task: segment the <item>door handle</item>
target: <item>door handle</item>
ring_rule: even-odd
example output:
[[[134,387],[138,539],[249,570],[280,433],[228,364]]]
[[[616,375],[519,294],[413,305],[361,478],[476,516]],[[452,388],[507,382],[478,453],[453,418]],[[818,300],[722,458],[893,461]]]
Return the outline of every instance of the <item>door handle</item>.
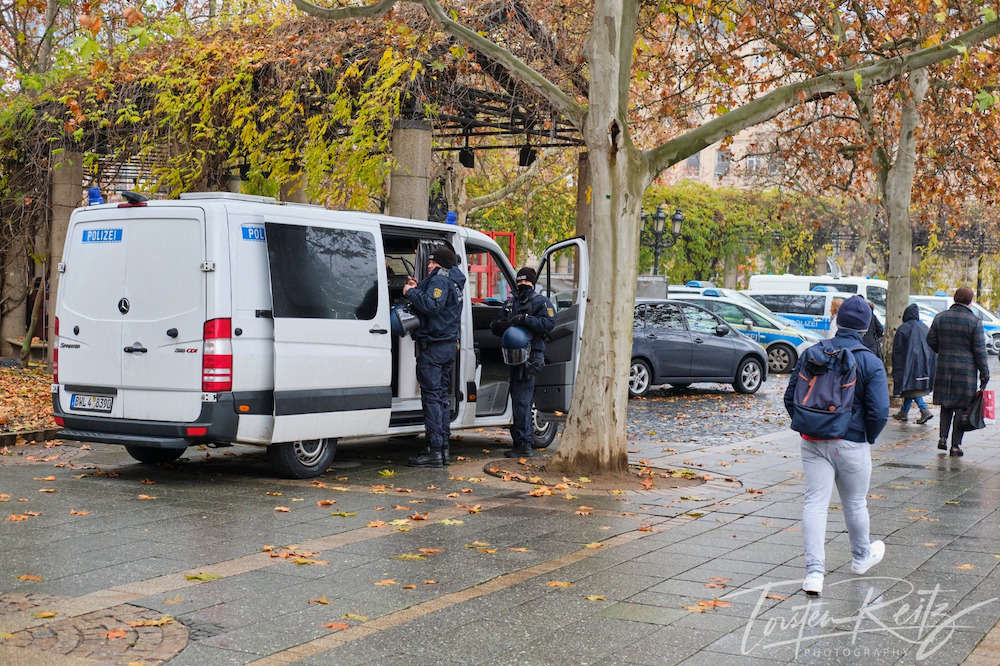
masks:
[[[695,343],[701,344],[705,341],[702,338],[698,337],[694,338],[694,340]]]
[[[369,332],[373,334],[387,334],[389,331],[386,329],[385,329],[377,327],[370,329]]]
[[[657,337],[655,334],[651,333],[647,334],[647,336],[648,339],[657,339]]]
[[[147,353],[148,349],[143,346],[140,342],[137,342],[132,344],[134,345],[124,347],[123,351],[126,353]]]

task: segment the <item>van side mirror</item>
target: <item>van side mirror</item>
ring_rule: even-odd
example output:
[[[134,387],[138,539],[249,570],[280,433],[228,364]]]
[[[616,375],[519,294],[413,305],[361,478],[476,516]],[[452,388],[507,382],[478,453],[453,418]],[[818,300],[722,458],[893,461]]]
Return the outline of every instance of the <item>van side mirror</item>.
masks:
[[[715,334],[721,337],[727,335],[730,330],[728,326],[723,325],[719,324],[715,329]]]
[[[743,321],[743,325],[747,327],[748,328],[753,328],[754,324],[753,320],[749,318],[745,318]]]

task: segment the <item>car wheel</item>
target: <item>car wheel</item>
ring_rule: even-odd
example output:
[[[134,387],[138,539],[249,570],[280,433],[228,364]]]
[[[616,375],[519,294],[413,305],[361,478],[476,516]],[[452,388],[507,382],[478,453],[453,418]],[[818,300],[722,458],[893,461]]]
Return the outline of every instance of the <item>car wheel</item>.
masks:
[[[1000,354],[1000,334],[995,334],[992,336],[993,346],[992,352],[995,353]]]
[[[751,357],[747,357],[741,362],[738,368],[734,383],[734,387],[737,392],[745,394],[752,394],[758,391],[763,382],[764,373],[762,364],[758,359]]]
[[[791,372],[796,361],[796,353],[789,345],[778,344],[771,347],[767,351],[768,365],[770,372],[778,374]]]
[[[139,462],[146,464],[154,464],[171,462],[179,458],[184,453],[186,449],[180,448],[161,448],[141,446],[126,446],[125,448],[129,455]]]
[[[537,449],[542,449],[546,448],[554,441],[558,428],[558,424],[552,421],[540,421],[537,409],[532,408],[532,448]]]
[[[652,381],[652,371],[650,366],[646,361],[639,359],[633,359],[630,369],[628,386],[630,397],[639,397],[644,395],[648,390]]]
[[[335,455],[337,439],[324,438],[326,439],[300,440],[288,443],[272,444],[267,448],[269,458],[273,468],[278,475],[285,478],[296,478],[300,479],[311,478],[322,474],[333,461]]]

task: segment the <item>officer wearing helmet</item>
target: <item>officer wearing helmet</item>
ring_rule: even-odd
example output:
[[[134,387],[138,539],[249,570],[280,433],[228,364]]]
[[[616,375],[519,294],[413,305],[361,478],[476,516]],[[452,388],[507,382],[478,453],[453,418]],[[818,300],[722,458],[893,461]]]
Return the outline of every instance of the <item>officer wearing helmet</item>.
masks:
[[[420,455],[410,458],[409,466],[439,467],[449,463],[449,446],[451,411],[451,381],[459,345],[463,290],[467,278],[457,266],[457,256],[448,247],[440,246],[433,251],[428,262],[428,276],[418,284],[411,276],[402,291],[420,318],[420,326],[412,333],[417,347],[417,378],[420,386],[427,444],[427,449]]]
[[[544,364],[545,337],[555,326],[555,311],[549,300],[535,291],[536,271],[529,267],[522,267],[516,275],[516,291],[506,300],[501,316],[490,325],[494,334],[502,335],[501,348],[505,361],[510,367],[510,389],[513,411],[513,425],[511,429],[513,449],[505,453],[508,457],[530,457],[532,453],[533,430],[532,425],[532,412],[536,376]]]

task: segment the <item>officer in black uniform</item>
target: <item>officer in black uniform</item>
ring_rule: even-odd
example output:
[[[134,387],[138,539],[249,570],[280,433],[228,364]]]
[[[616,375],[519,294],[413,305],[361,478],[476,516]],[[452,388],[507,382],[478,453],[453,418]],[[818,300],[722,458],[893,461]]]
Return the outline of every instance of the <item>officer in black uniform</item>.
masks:
[[[513,449],[504,454],[509,457],[530,457],[532,453],[533,430],[532,423],[532,411],[536,376],[544,365],[545,338],[555,325],[555,311],[549,300],[535,291],[536,271],[529,267],[522,267],[516,275],[516,291],[506,300],[501,317],[491,324],[492,331],[500,336],[510,327],[517,326],[531,333],[530,352],[526,363],[511,366],[510,392],[513,410],[513,425],[511,429]]]
[[[420,386],[427,444],[425,452],[410,459],[409,466],[440,467],[448,462],[451,410],[450,396],[452,375],[459,346],[461,315],[463,300],[462,296],[466,278],[458,267],[455,253],[442,245],[433,251],[428,262],[428,276],[418,284],[412,277],[403,288],[404,294],[420,317],[421,325],[412,333],[417,347],[417,378]]]

